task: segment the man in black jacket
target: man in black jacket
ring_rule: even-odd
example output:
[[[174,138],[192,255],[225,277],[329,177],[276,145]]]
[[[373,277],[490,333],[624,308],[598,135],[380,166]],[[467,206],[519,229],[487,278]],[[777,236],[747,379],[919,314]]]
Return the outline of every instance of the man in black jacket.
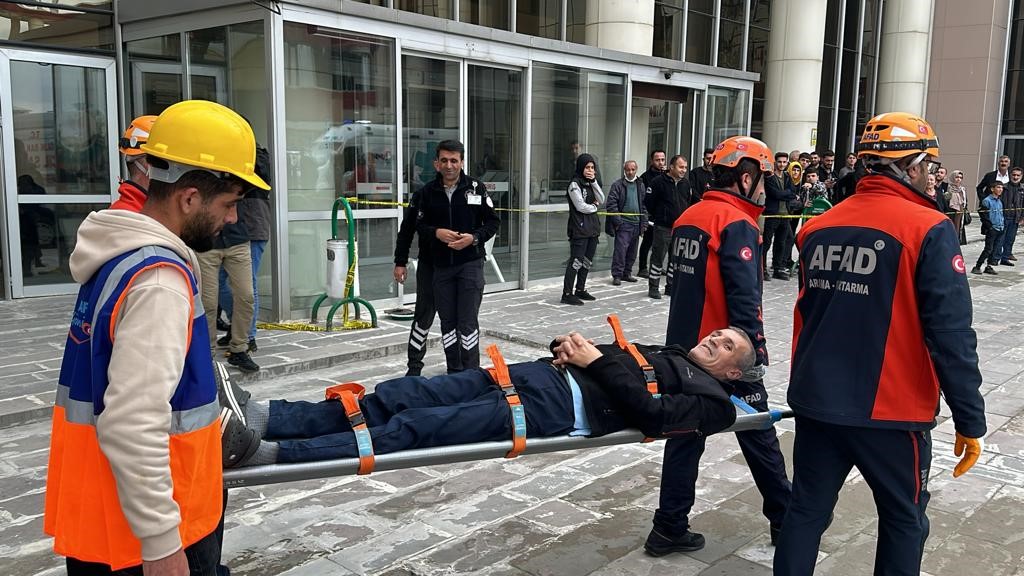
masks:
[[[998,158],[997,170],[986,173],[976,188],[977,196],[979,204],[989,193],[991,185],[997,181],[1005,185],[1009,183],[1010,179],[1010,167],[1011,161],[1008,155],[1003,155]]]
[[[704,192],[709,188],[714,177],[711,165],[711,160],[714,152],[714,148],[707,148],[703,150],[702,165],[690,172],[689,177],[692,193],[692,198],[691,203],[698,201],[702,198]]]
[[[788,202],[796,197],[791,188],[786,186],[785,182],[789,177],[785,172],[788,162],[788,154],[784,152],[776,152],[775,156],[774,173],[766,178],[765,183],[766,204],[763,214],[765,218],[762,235],[761,257],[763,277],[765,281],[770,281],[767,264],[767,256],[774,243],[773,260],[773,271],[780,276],[788,276],[786,265],[788,258],[787,250],[791,250],[792,237],[788,219],[781,217],[788,214]]]
[[[601,436],[629,427],[638,428],[648,437],[680,437],[718,433],[735,423],[736,411],[730,400],[731,387],[728,383],[753,366],[755,355],[751,341],[740,329],[724,328],[712,332],[688,352],[679,346],[635,346],[654,370],[658,393],[649,392],[643,371],[632,355],[615,344],[596,346],[576,332],[556,338],[551,347],[553,357],[509,366],[508,371],[526,413],[526,438],[566,435]],[[486,370],[472,370],[450,375],[441,375],[428,379],[403,377],[381,383],[358,401],[376,455],[408,449],[510,439],[512,435],[511,411],[503,393]],[[317,403],[274,400],[268,404],[245,402],[243,407],[253,443],[262,438],[260,444],[241,451],[248,456],[235,465],[240,466],[358,457],[357,442],[342,402],[333,399]]]
[[[479,367],[479,332],[478,315],[484,287],[483,259],[486,255],[485,244],[498,230],[499,220],[484,184],[463,174],[464,146],[457,140],[446,140],[438,143],[434,165],[439,175],[421,189],[417,217],[417,234],[429,239],[429,253],[435,268],[433,285],[435,305],[440,321],[448,373]]]
[[[686,176],[688,164],[685,156],[677,155],[670,159],[668,172],[654,178],[652,186],[645,198],[645,206],[654,225],[653,242],[648,279],[649,287],[649,298],[661,299],[659,290],[660,280],[663,270],[667,279],[665,293],[670,295],[673,273],[671,258],[666,266],[666,259],[669,255],[669,248],[672,227],[675,221],[692,202],[692,188]]]
[[[407,350],[407,376],[416,376],[420,375],[426,350],[426,341],[436,313],[433,288],[434,276],[434,268],[431,257],[430,238],[419,235],[419,244],[418,259],[416,263],[416,298],[413,321],[410,331]],[[393,276],[396,282],[404,284],[407,277],[407,268],[410,250],[416,227],[420,191],[416,191],[411,196],[398,232],[395,250]]]
[[[653,182],[655,178],[665,173],[667,168],[667,157],[665,151],[661,149],[656,149],[650,153],[650,162],[648,168],[640,177],[647,192],[649,193]],[[648,261],[653,242],[653,235],[654,227],[653,223],[648,220],[645,227],[639,247],[638,254],[639,260],[637,277],[648,278]]]

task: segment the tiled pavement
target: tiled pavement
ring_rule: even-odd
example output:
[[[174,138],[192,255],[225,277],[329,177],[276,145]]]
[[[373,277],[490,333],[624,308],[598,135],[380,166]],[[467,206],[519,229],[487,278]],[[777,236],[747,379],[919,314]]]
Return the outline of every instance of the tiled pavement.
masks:
[[[657,500],[661,453],[659,443],[385,472],[365,478],[350,477],[233,490],[228,511],[224,559],[235,574],[340,574],[649,575],[769,575],[772,554],[758,496],[732,435],[711,437],[704,461],[693,523],[708,539],[703,551],[653,560],[640,550]],[[990,432],[982,460],[968,475],[953,480],[952,423],[944,418],[934,433],[929,537],[923,571],[933,576],[974,574],[1024,576],[1024,307],[1024,273],[1001,267],[999,277],[971,277]],[[71,301],[69,297],[0,302],[0,525],[0,574],[61,574],[62,570],[40,528],[49,424],[42,420],[48,413]],[[618,312],[629,337],[653,343],[663,339],[669,300],[649,301],[644,284],[612,287],[607,278],[597,277],[590,290],[600,299],[582,308],[559,306],[557,284],[486,296],[481,317],[484,344],[498,342],[511,362],[542,355],[550,338],[573,328],[601,340],[610,337],[604,315]],[[245,380],[257,397],[315,398],[326,384],[343,379],[372,382],[403,373],[406,324],[384,321],[378,330],[342,333],[267,332],[259,334],[261,373]],[[824,537],[818,573],[837,576],[868,574],[873,561],[876,524],[870,491],[854,472],[840,498],[834,523]],[[766,380],[774,404],[784,402],[795,283],[775,281],[765,285],[765,321],[772,364]],[[444,364],[434,334],[427,373],[440,373]],[[778,426],[787,458],[792,444],[792,422]],[[981,246],[975,241],[964,252],[970,262]]]

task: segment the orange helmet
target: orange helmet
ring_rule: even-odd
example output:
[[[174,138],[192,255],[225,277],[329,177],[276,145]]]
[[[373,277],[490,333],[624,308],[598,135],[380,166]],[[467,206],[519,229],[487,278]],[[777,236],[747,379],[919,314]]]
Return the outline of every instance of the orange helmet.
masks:
[[[892,112],[878,115],[868,121],[856,149],[858,158],[872,157],[883,159],[896,160],[911,155],[924,153],[934,158],[939,157],[939,145],[937,136],[928,122],[916,115],[903,112]]]
[[[130,158],[141,155],[145,153],[140,149],[141,144],[147,143],[148,137],[157,116],[153,115],[145,115],[134,119],[128,127],[123,135],[119,140],[119,152]]]
[[[762,172],[772,172],[773,168],[772,160],[773,154],[770,148],[763,141],[747,136],[733,136],[721,142],[714,150],[711,162],[712,166],[737,167],[743,158],[749,158],[758,163]]]

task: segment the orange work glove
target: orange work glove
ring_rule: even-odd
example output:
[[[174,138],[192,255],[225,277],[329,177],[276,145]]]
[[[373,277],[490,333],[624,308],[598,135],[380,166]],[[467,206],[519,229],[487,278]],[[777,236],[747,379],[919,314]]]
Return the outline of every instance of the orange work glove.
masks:
[[[983,439],[979,438],[968,438],[956,432],[956,437],[954,449],[955,456],[962,457],[960,461],[956,466],[953,473],[953,477],[958,477],[964,474],[972,468],[979,458],[983,450]]]

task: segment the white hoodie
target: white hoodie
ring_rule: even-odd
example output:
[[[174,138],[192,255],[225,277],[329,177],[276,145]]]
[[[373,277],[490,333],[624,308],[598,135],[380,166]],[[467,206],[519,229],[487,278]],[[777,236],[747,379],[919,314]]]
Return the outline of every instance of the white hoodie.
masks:
[[[100,447],[110,464],[115,478],[121,507],[134,534],[141,542],[143,560],[159,560],[182,548],[178,530],[180,515],[178,506],[172,497],[173,490],[169,459],[170,400],[183,372],[192,311],[192,292],[184,277],[175,269],[163,266],[142,272],[128,290],[115,321],[114,341],[108,372],[109,385],[104,395],[105,408],[97,421],[97,434]],[[195,253],[177,236],[157,221],[145,215],[122,210],[103,210],[89,215],[79,228],[77,244],[70,258],[71,273],[77,282],[84,285],[108,261],[121,254],[145,246],[160,246],[175,251],[199,276]]]

